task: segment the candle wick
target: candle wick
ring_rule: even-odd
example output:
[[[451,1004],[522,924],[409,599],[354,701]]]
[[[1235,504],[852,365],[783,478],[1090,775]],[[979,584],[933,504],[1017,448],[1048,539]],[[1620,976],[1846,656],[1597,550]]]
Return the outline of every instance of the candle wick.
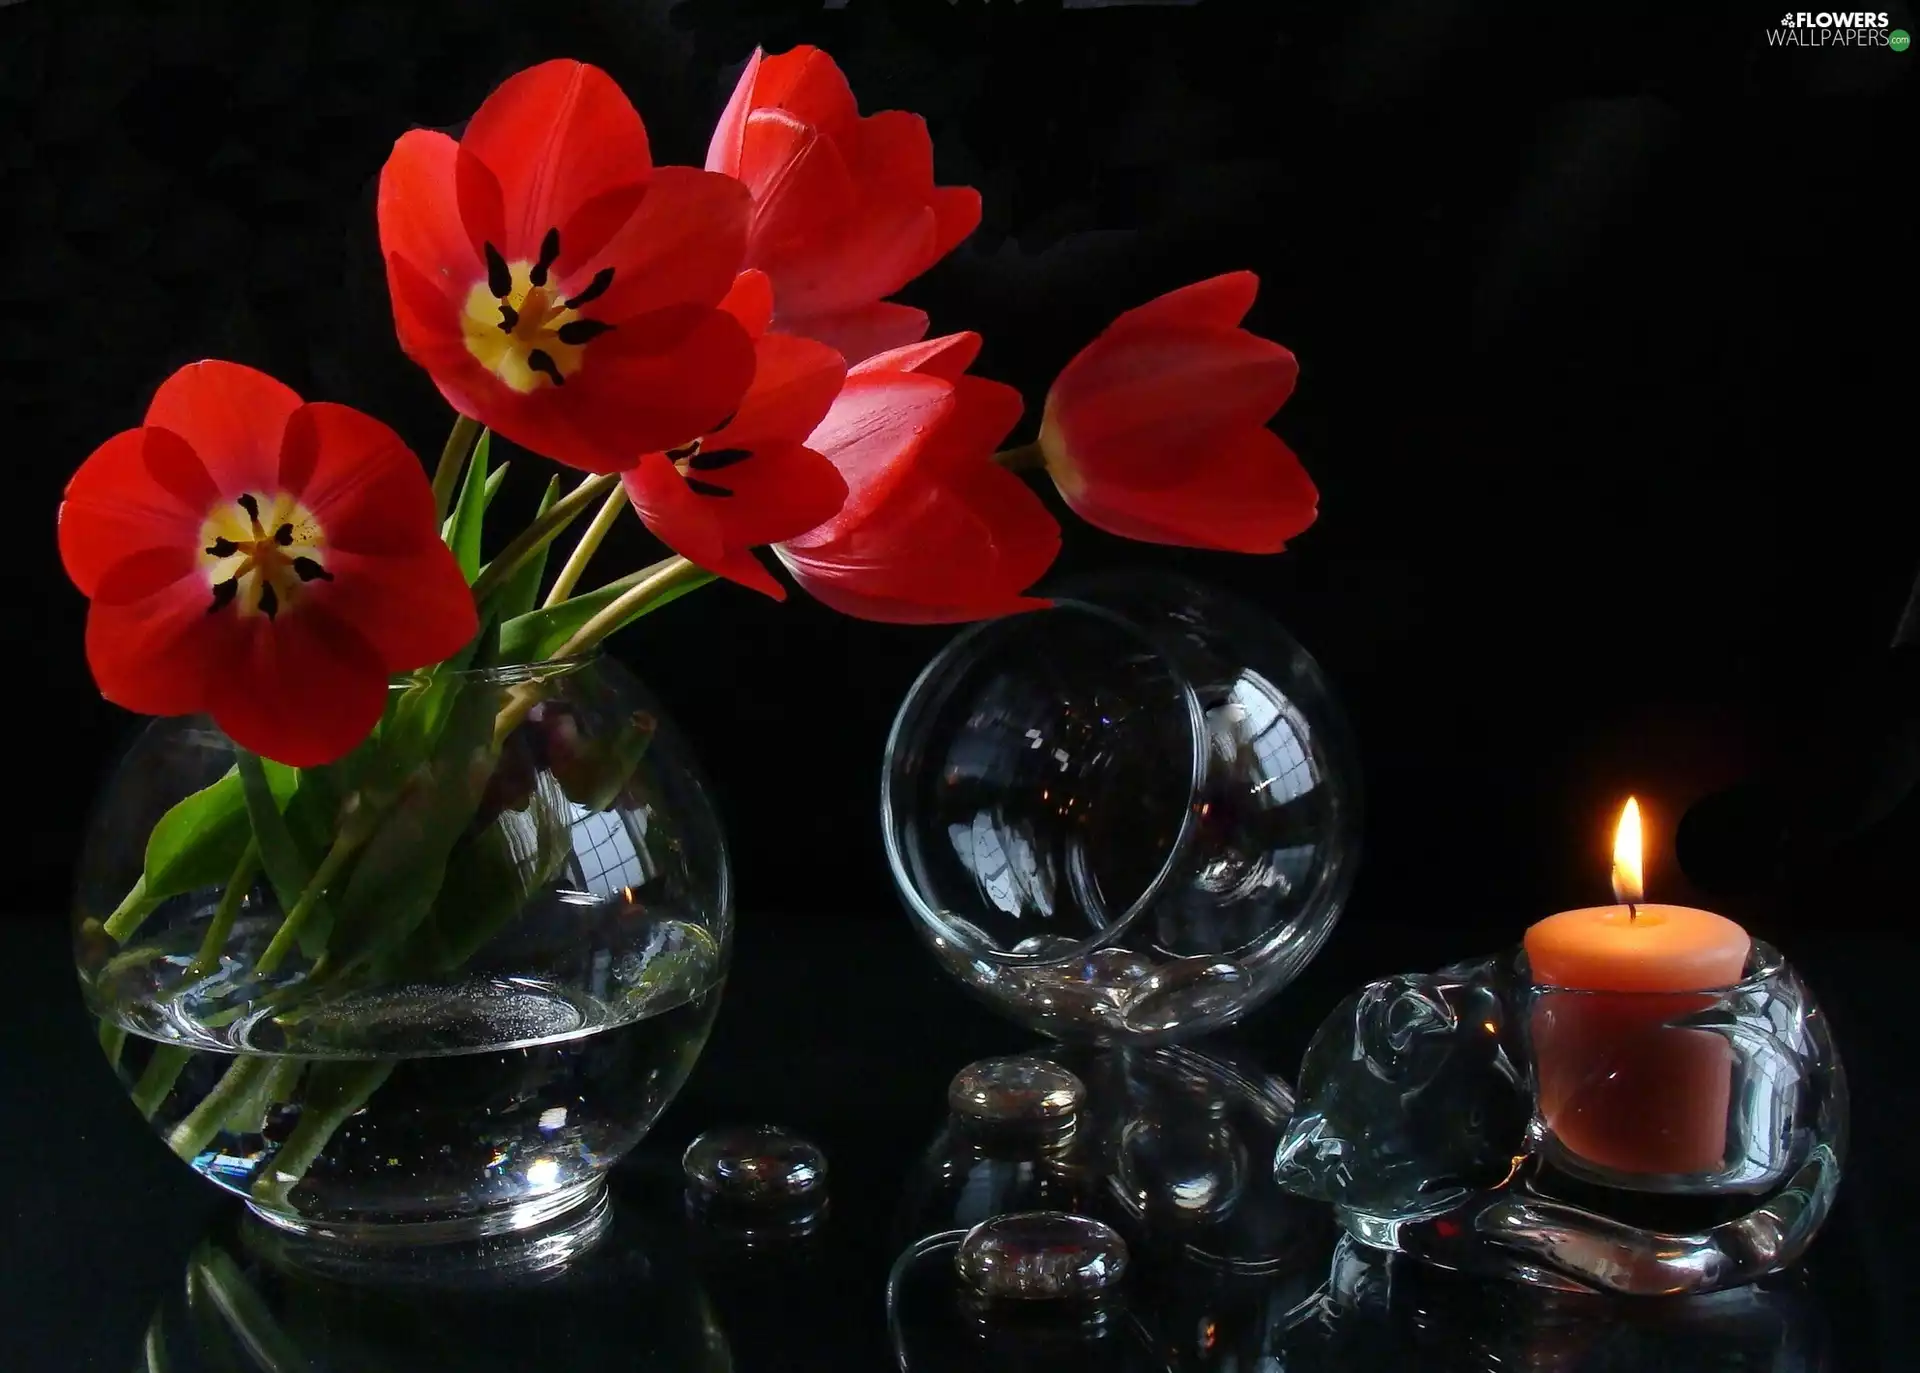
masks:
[[[1627,903],[1628,907],[1630,924],[1637,922],[1637,904],[1631,901]]]

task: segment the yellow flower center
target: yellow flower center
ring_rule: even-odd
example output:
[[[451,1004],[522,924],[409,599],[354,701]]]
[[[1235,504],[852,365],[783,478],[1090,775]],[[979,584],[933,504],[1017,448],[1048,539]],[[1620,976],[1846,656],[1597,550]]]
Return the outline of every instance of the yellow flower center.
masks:
[[[578,309],[603,293],[612,283],[613,268],[602,269],[576,296],[564,297],[548,275],[560,252],[558,230],[547,231],[538,260],[508,263],[492,244],[485,245],[487,276],[472,285],[464,304],[461,323],[466,344],[472,356],[510,388],[525,395],[544,385],[561,386],[582,367],[587,344],[614,326],[581,316]]]
[[[307,583],[334,579],[319,560],[326,546],[323,532],[312,514],[291,495],[282,493],[263,500],[245,492],[231,502],[216,506],[203,523],[201,561],[211,592],[210,614],[232,606],[238,615],[248,618],[263,614],[271,620],[305,596]]]

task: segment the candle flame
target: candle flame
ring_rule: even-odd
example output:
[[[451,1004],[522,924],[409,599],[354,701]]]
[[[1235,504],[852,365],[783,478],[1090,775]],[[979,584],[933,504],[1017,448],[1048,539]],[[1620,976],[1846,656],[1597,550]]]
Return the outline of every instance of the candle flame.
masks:
[[[1615,901],[1636,904],[1644,900],[1642,824],[1637,800],[1629,796],[1622,810],[1615,832],[1611,878]]]

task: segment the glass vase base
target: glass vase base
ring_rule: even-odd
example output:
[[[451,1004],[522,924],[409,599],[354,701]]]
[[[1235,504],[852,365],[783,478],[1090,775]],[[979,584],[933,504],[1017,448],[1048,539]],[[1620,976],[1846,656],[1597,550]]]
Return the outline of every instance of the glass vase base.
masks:
[[[432,1251],[437,1261],[461,1246],[512,1238],[553,1236],[565,1239],[575,1253],[605,1228],[611,1210],[605,1175],[595,1175],[574,1185],[467,1215],[415,1221],[343,1221],[303,1217],[248,1202],[249,1212],[274,1230],[339,1252],[343,1258],[354,1254],[401,1255],[411,1251]]]

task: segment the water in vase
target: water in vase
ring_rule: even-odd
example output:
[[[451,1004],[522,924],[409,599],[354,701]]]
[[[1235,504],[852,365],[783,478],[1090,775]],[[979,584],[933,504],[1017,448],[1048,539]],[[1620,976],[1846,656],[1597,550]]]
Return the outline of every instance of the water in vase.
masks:
[[[690,1073],[718,1009],[724,953],[703,925],[657,916],[540,977],[473,970],[463,981],[391,985],[261,1012],[223,1024],[190,997],[124,1008],[118,1065],[137,1103],[173,1149],[199,1171],[283,1223],[337,1228],[417,1222],[457,1225],[485,1214],[488,1228],[525,1225],[530,1214],[555,1214],[591,1191],[610,1165],[644,1136]]]

